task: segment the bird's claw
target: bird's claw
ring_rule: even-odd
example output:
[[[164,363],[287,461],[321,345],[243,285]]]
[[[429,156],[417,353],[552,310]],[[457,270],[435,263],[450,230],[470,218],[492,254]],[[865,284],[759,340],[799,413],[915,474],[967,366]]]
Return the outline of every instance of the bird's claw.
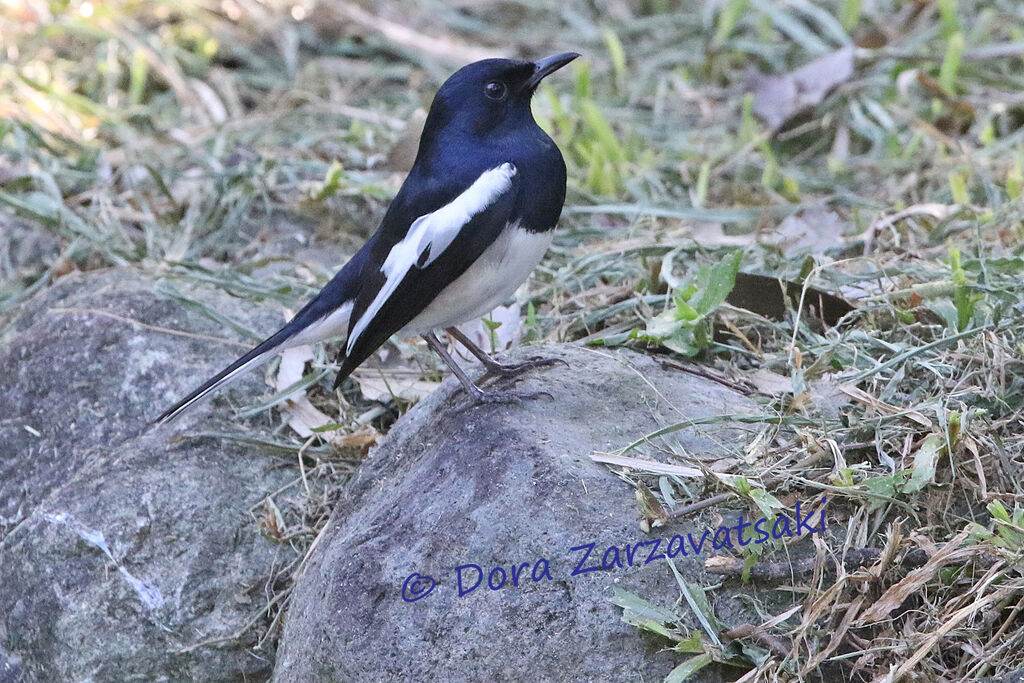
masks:
[[[567,368],[571,367],[568,362],[562,358],[554,357],[545,358],[545,357],[536,356],[529,359],[521,365],[529,365],[532,367],[552,366],[556,364],[560,364]]]
[[[560,358],[552,358],[534,357],[520,363],[506,365],[495,362],[491,365],[487,367],[486,371],[482,376],[479,381],[483,381],[493,377],[501,377],[505,378],[518,376],[523,373],[536,368],[552,366],[559,363],[569,368],[569,364],[564,360]]]
[[[485,392],[481,391],[477,393],[470,394],[468,403],[456,408],[454,412],[459,413],[476,406],[488,404],[497,404],[518,403],[526,400],[530,400],[545,397],[553,401],[555,396],[546,391],[530,391],[526,392],[504,391],[495,391]]]

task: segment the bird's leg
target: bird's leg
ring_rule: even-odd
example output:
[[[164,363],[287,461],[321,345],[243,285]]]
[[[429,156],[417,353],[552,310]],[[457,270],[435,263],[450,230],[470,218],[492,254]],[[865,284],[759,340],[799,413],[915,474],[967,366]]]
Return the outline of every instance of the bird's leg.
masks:
[[[485,367],[486,373],[477,381],[483,381],[491,377],[512,377],[535,368],[549,366],[559,363],[569,366],[564,360],[557,358],[544,358],[536,357],[520,363],[512,364],[502,364],[493,359],[473,342],[463,333],[455,327],[445,328],[446,333],[457,340],[471,352]]]
[[[538,398],[542,396],[554,399],[548,392],[484,392],[468,377],[464,371],[454,360],[437,338],[433,332],[422,335],[431,348],[438,354],[459,380],[465,391],[470,397],[473,404],[488,403],[502,403],[517,402],[524,399]]]

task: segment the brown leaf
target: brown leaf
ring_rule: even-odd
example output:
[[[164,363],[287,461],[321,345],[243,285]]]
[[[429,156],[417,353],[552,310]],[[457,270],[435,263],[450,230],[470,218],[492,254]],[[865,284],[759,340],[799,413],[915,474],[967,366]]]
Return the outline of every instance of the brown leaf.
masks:
[[[823,254],[831,250],[847,246],[849,239],[845,236],[849,223],[841,218],[838,214],[825,206],[817,205],[801,209],[788,216],[773,230],[762,235],[759,241],[777,246],[787,255],[808,252],[816,255]]]
[[[660,503],[646,486],[641,482],[637,482],[635,494],[640,512],[651,527],[662,527],[670,518]]]
[[[754,93],[754,113],[762,119],[774,133],[788,121],[804,110],[818,106],[832,90],[850,79],[854,72],[854,47],[845,47],[823,56],[787,74],[777,75],[754,74],[748,78],[747,89]]]
[[[355,432],[343,435],[337,442],[337,445],[346,448],[359,448],[364,449],[376,443],[381,434],[373,426],[367,426]]]
[[[282,403],[280,409],[287,419],[289,425],[300,437],[309,438],[315,434],[336,448],[365,448],[374,443],[380,435],[371,425],[352,433],[345,433],[342,429],[318,431],[335,422],[315,407],[304,391],[289,398]],[[282,353],[277,375],[274,380],[276,390],[281,391],[302,379],[306,362],[313,360],[312,347],[305,345],[288,349]]]
[[[265,535],[275,539],[279,539],[283,537],[285,533],[285,529],[283,516],[271,497],[268,496],[264,501],[264,509],[262,518],[260,524]]]
[[[904,578],[892,586],[861,615],[857,622],[858,627],[863,626],[883,620],[894,610],[898,608],[909,596],[915,593],[936,576],[941,568],[978,552],[978,546],[960,547],[968,534],[966,529],[947,543],[927,561],[925,565],[912,571]]]

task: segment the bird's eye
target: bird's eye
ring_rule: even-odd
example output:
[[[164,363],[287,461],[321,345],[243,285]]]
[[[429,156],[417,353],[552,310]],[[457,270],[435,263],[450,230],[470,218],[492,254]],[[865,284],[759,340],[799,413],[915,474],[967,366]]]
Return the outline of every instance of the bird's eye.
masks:
[[[487,97],[493,100],[501,100],[505,98],[507,94],[507,87],[502,81],[494,81],[486,83],[485,87],[485,93]]]

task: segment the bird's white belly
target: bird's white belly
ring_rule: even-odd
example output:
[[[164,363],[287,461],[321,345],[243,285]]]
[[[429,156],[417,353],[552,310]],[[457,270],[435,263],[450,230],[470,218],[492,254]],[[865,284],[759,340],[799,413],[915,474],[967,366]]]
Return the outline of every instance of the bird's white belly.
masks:
[[[532,233],[515,226],[508,226],[502,233],[460,277],[450,284],[418,315],[399,332],[399,336],[418,335],[480,318],[510,297],[529,276],[546,252],[552,240],[552,231]]]

